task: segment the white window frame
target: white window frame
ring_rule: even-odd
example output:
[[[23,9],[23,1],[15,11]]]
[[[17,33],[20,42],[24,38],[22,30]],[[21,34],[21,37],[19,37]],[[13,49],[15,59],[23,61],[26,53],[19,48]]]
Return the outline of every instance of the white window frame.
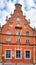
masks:
[[[16,49],[15,47],[15,59],[22,59],[22,49],[18,49],[20,48]],[[16,58],[16,50],[20,50],[21,52],[21,57],[20,58]]]
[[[5,59],[12,59],[12,49],[5,49]],[[6,58],[6,50],[10,50],[11,52],[11,57],[10,58]]]
[[[24,59],[31,59],[31,50],[27,49],[25,50],[24,51]],[[30,51],[30,58],[26,58],[26,51]]]

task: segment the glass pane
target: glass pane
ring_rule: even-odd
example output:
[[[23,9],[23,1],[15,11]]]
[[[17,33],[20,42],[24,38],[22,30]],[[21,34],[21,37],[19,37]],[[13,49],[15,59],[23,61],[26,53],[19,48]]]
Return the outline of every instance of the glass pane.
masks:
[[[20,35],[20,31],[16,31],[16,35]]]
[[[26,36],[29,36],[29,32],[26,32]]]
[[[26,58],[30,58],[30,51],[26,51]]]
[[[6,50],[6,58],[10,58],[11,56],[11,51],[10,50]]]
[[[6,38],[6,41],[9,42],[12,40],[10,38]]]
[[[22,51],[18,50],[16,52],[16,58],[20,58],[21,56],[21,52]]]
[[[8,30],[7,29],[6,34],[11,34],[10,30]]]

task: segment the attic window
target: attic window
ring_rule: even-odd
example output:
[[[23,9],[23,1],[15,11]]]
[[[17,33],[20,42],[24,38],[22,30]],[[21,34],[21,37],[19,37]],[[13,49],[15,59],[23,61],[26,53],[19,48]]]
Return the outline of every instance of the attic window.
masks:
[[[29,36],[29,31],[27,31],[26,34],[26,36]]]
[[[6,34],[11,34],[10,30],[8,30],[7,29]]]
[[[19,21],[21,20],[20,17],[17,17],[16,20]]]
[[[17,26],[20,27],[20,23],[17,23]]]
[[[10,27],[13,27],[13,23],[11,21],[9,24]]]

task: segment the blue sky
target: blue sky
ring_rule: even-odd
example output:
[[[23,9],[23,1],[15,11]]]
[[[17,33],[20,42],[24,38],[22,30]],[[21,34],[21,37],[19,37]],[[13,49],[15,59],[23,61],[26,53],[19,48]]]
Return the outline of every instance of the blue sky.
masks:
[[[3,25],[7,22],[5,20],[7,15],[9,19],[10,15],[10,14],[14,12],[15,7],[15,3],[20,3],[22,6],[23,14],[27,16],[26,17],[27,20],[30,19],[31,25],[30,23],[31,27],[36,27],[36,0],[0,0],[0,21],[1,25]]]

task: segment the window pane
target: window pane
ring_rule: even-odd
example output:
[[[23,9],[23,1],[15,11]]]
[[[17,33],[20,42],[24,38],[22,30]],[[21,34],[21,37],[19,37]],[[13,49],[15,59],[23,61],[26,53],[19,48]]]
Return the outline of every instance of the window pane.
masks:
[[[11,34],[10,30],[8,30],[7,29],[6,34]]]
[[[26,51],[26,58],[30,58],[30,51]]]
[[[26,32],[26,36],[29,36],[29,32]]]
[[[20,39],[16,39],[16,42],[20,42]]]
[[[16,20],[20,21],[20,17],[16,17],[18,18]]]
[[[12,27],[13,27],[13,23],[11,22],[9,22],[9,26]]]
[[[10,42],[12,40],[10,38],[6,38],[6,42]]]
[[[6,58],[10,58],[11,56],[11,50],[6,50]]]
[[[16,58],[20,58],[21,56],[21,51],[20,50],[16,50]]]
[[[26,43],[29,43],[29,40],[27,38]]]

